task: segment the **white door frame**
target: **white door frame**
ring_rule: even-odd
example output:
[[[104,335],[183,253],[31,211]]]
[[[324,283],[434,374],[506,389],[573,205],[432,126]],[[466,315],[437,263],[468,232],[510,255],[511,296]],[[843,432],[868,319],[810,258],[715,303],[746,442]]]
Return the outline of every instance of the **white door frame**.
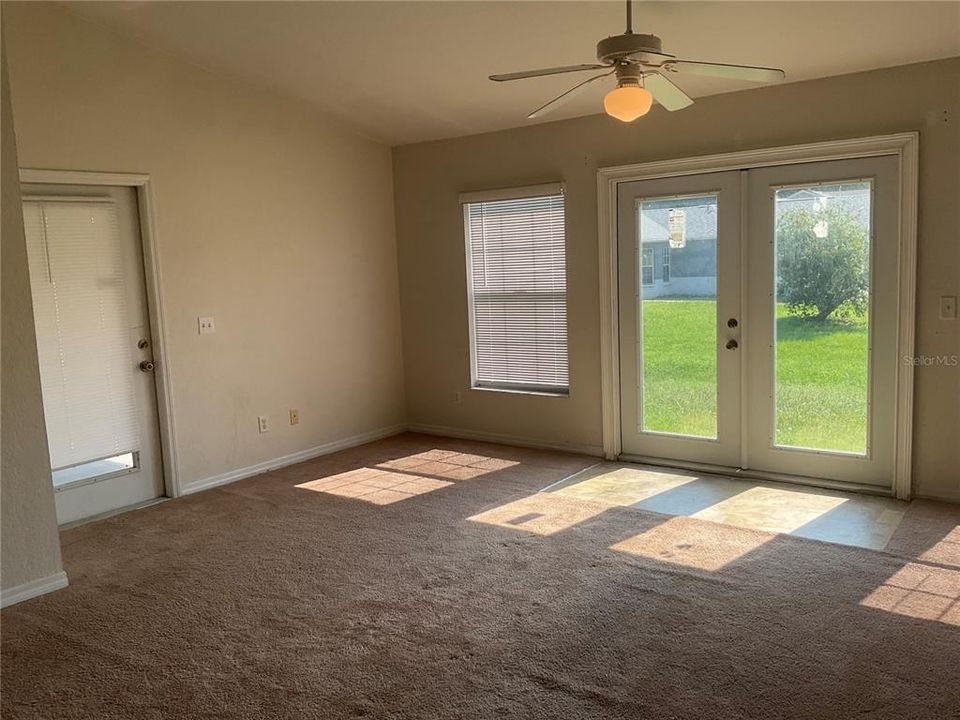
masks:
[[[918,161],[919,136],[916,131],[896,134],[745,151],[604,168],[598,169],[598,233],[601,336],[602,426],[604,456],[612,461],[621,455],[617,213],[618,184],[622,182],[791,164],[892,155],[898,158],[900,180],[898,298],[896,405],[896,441],[893,493],[899,499],[909,499],[911,492],[914,365],[901,361],[905,357],[913,357],[915,335],[917,213]]]
[[[165,494],[169,497],[179,497],[182,493],[179,477],[173,403],[172,380],[166,349],[168,344],[164,315],[159,243],[155,227],[153,198],[149,175],[143,174],[20,168],[20,183],[99,186],[131,187],[136,191],[143,259],[148,311],[151,328],[159,429]]]

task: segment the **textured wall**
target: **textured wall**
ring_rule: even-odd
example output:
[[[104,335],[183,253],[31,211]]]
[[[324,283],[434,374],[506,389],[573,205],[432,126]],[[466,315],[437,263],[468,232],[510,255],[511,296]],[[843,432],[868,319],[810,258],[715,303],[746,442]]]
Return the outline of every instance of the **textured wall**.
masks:
[[[2,145],[0,195],[0,376],[0,537],[0,586],[4,591],[46,577],[62,569],[46,437],[26,250],[21,211],[16,142],[11,110],[5,55],[2,61],[2,94],[0,100]]]
[[[206,71],[140,45],[61,6],[42,3],[5,3],[10,76],[19,135],[20,165],[25,167],[149,173],[153,186],[167,328],[181,478],[184,484],[403,422],[404,407],[399,306],[390,151],[296,101]],[[216,334],[199,336],[197,316],[215,316]],[[257,415],[269,415],[272,431],[258,434]],[[288,425],[289,408],[300,409],[300,425]]]

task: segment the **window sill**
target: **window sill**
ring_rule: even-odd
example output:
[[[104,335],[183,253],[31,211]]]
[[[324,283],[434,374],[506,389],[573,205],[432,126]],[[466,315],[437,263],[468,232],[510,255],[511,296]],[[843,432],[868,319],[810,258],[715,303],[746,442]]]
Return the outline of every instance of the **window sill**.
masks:
[[[469,388],[474,391],[518,395],[523,395],[547,397],[558,398],[569,398],[569,390],[564,391],[531,390],[516,388],[476,386]]]

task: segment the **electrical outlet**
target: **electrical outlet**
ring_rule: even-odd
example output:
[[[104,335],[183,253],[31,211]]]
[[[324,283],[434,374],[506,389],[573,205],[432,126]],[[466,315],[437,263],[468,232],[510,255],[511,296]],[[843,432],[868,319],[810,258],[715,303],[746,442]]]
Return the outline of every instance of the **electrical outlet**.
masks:
[[[289,411],[289,423],[291,426],[299,424],[299,413],[298,409],[292,408]]]
[[[211,334],[215,333],[215,326],[214,317],[210,316],[202,316],[198,318],[198,330],[199,334]]]
[[[260,434],[264,433],[269,432],[269,420],[267,416],[258,416],[258,427]]]
[[[957,296],[940,296],[939,317],[941,319],[948,320],[957,319]]]

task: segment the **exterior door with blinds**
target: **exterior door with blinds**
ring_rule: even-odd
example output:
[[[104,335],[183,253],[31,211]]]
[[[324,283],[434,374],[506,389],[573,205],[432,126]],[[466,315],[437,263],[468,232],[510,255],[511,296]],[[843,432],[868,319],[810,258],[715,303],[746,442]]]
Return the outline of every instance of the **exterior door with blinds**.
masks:
[[[23,211],[46,424],[58,520],[62,524],[141,503],[164,494],[150,332],[136,195],[132,188],[39,185],[23,185]]]
[[[564,198],[561,184],[530,187],[462,195],[466,245],[472,388],[564,395],[569,393],[566,289]]]

